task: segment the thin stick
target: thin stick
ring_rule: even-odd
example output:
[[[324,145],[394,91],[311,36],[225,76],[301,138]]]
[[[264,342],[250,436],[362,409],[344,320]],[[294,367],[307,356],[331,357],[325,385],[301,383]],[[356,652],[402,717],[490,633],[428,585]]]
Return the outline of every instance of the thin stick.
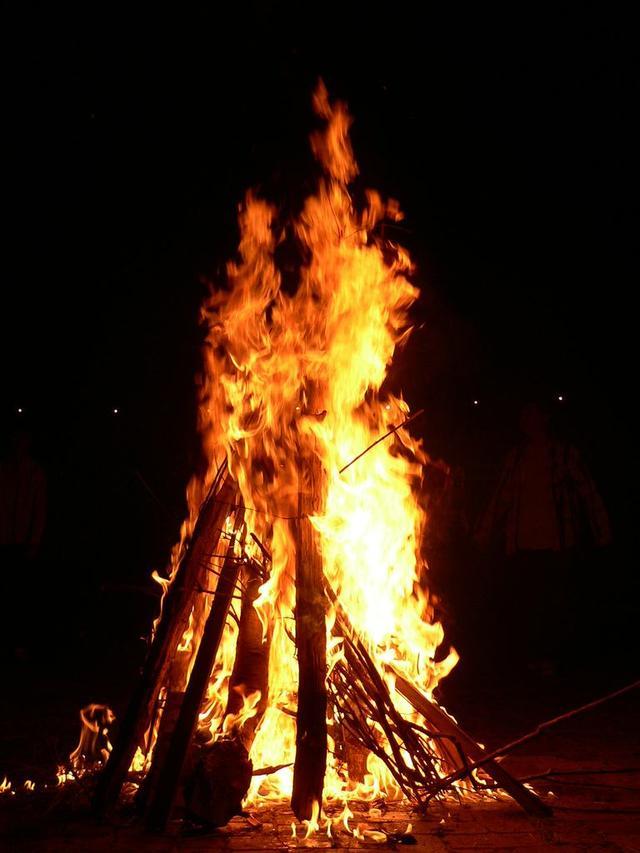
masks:
[[[540,724],[533,730],[490,753],[484,755],[469,766],[467,770],[463,772],[459,771],[443,779],[439,788],[444,789],[473,770],[506,754],[516,748],[530,741],[546,730],[557,724],[589,710],[640,687],[640,679],[613,692],[567,712]]]
[[[272,557],[270,553],[253,531],[249,534],[261,551],[266,561],[272,562]]]
[[[264,767],[252,770],[252,776],[272,775],[273,774],[280,771],[282,769],[287,768],[293,766],[293,762]]]
[[[349,462],[344,467],[340,469],[338,473],[342,474],[346,470],[353,464],[378,444],[399,430],[418,418],[418,417],[424,413],[424,409],[420,409],[404,421],[391,429],[386,433],[377,439]]]

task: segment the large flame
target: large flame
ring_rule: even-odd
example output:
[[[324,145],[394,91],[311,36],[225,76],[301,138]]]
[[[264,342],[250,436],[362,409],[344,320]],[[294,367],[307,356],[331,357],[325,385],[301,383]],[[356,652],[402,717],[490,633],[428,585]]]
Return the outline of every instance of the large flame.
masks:
[[[422,574],[420,543],[426,520],[417,492],[426,458],[422,445],[402,428],[341,473],[345,465],[410,412],[407,403],[381,390],[395,351],[409,333],[408,313],[419,292],[407,279],[412,266],[406,251],[375,234],[376,225],[384,218],[400,219],[397,203],[384,203],[376,192],[368,192],[365,208],[357,210],[347,189],[357,172],[348,134],[350,118],[343,104],[331,104],[322,83],[314,95],[314,107],[325,128],[312,136],[312,148],[324,172],[315,195],[307,199],[297,220],[284,229],[273,206],[249,192],[239,212],[240,238],[238,260],[228,265],[228,287],[213,292],[202,311],[208,330],[200,411],[200,426],[209,463],[208,476],[189,485],[190,512],[181,541],[191,532],[203,496],[223,459],[239,487],[247,527],[272,553],[271,571],[255,605],[270,643],[268,700],[250,752],[254,767],[282,766],[294,761],[297,667],[291,634],[295,599],[295,546],[291,523],[297,512],[299,459],[304,455],[318,457],[323,474],[321,511],[311,519],[318,535],[325,574],[382,672],[391,664],[428,695],[456,661],[455,651],[436,664],[435,654],[444,637],[419,578]],[[201,714],[201,724],[214,734],[229,729],[223,723],[238,627],[230,619],[209,687],[208,705]],[[303,261],[296,292],[286,293],[273,254],[286,233],[296,238]],[[398,789],[384,763],[370,755],[366,780],[357,786],[358,796],[398,795]],[[290,795],[292,780],[291,766],[265,777],[255,776],[249,797]],[[325,789],[328,796],[343,797],[354,788],[343,769],[330,759]],[[187,655],[196,647],[201,625],[192,618],[179,650]],[[328,637],[328,663],[342,651],[340,642]],[[241,720],[252,717],[257,698],[246,698]],[[398,697],[399,709],[408,715],[409,707]]]

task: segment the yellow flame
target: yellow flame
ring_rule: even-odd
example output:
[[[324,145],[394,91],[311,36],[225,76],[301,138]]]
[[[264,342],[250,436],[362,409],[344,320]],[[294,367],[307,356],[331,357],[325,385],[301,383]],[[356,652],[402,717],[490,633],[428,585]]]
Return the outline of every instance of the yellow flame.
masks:
[[[428,696],[458,660],[453,650],[438,662],[435,656],[444,638],[424,583],[425,565],[419,550],[427,519],[418,491],[427,457],[421,442],[402,427],[345,469],[345,465],[410,413],[407,402],[383,388],[394,356],[410,332],[409,310],[420,292],[408,279],[413,267],[406,250],[379,235],[378,223],[402,218],[398,204],[368,190],[363,208],[355,206],[347,187],[358,172],[348,134],[351,119],[343,103],[332,104],[322,83],[314,95],[315,110],[326,126],[312,136],[312,148],[325,174],[288,231],[300,248],[301,265],[297,290],[284,287],[274,254],[284,235],[275,206],[249,192],[239,212],[240,239],[237,259],[227,265],[228,287],[213,291],[201,312],[207,330],[198,421],[209,466],[205,477],[194,477],[188,487],[189,513],[172,556],[168,579],[153,574],[165,593],[195,525],[201,503],[223,459],[239,490],[248,534],[254,534],[271,552],[270,572],[254,605],[269,641],[269,689],[249,754],[255,768],[294,762],[297,667],[292,633],[295,602],[295,542],[292,523],[298,512],[299,458],[316,457],[323,471],[319,509],[311,519],[326,576],[385,679],[401,714],[415,718],[415,711],[394,692],[394,669]],[[198,725],[213,738],[257,714],[258,699],[233,719],[224,718],[238,632],[234,619],[228,619]],[[331,757],[324,786],[328,798],[399,798],[403,795],[384,761],[370,753],[364,781],[354,784]],[[293,772],[290,767],[252,780],[247,802],[291,795]],[[344,658],[343,642],[330,634],[336,616],[330,609],[327,615],[328,673]],[[179,650],[196,650],[204,621],[192,614]],[[370,720],[383,745],[387,742],[380,725]],[[350,813],[346,802],[341,820],[347,830]]]
[[[57,786],[63,785],[70,781],[77,779],[75,773],[70,770],[62,765],[58,765],[56,773],[57,781]]]
[[[306,827],[304,838],[308,839],[320,829],[318,819],[320,812],[320,805],[318,801],[314,799],[312,806],[312,812],[310,820],[303,820],[302,822]]]
[[[110,708],[106,705],[93,703],[80,710],[81,730],[78,745],[69,757],[71,765],[74,769],[79,770],[85,769],[87,765],[94,764],[99,761],[106,762],[113,747],[108,739],[108,726],[115,720],[115,716]]]
[[[194,630],[194,610],[192,606],[189,616],[189,621],[188,626],[184,633],[180,643],[177,648],[177,651],[182,652],[186,652],[191,651],[193,647],[192,645]]]

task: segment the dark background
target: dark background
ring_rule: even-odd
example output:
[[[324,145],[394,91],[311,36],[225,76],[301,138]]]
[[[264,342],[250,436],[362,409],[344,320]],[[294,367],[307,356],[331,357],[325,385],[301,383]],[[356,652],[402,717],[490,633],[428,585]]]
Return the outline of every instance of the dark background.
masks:
[[[498,461],[514,437],[514,417],[521,402],[535,395],[554,406],[562,428],[584,452],[613,517],[614,547],[598,585],[608,634],[599,647],[610,659],[632,661],[632,648],[622,648],[615,626],[635,620],[638,470],[633,412],[636,407],[637,145],[635,122],[639,86],[629,22],[590,4],[469,9],[429,5],[418,14],[412,4],[299,6],[264,2],[202,12],[89,5],[3,4],[2,310],[0,316],[3,430],[19,420],[29,424],[49,485],[49,515],[40,571],[24,616],[46,640],[32,654],[57,654],[59,663],[82,653],[81,697],[99,700],[104,659],[135,663],[156,604],[149,570],[163,567],[184,513],[184,487],[196,460],[194,375],[199,363],[198,307],[205,292],[202,278],[216,279],[235,247],[237,204],[250,186],[287,205],[295,205],[314,171],[306,139],[313,123],[309,97],[320,74],[332,95],[346,100],[355,119],[352,138],[361,169],[355,191],[371,186],[399,200],[407,216],[399,238],[414,254],[422,296],[414,314],[421,327],[397,362],[392,377],[414,408],[425,406],[428,414],[416,427],[432,454],[465,467],[471,517],[486,498]]]

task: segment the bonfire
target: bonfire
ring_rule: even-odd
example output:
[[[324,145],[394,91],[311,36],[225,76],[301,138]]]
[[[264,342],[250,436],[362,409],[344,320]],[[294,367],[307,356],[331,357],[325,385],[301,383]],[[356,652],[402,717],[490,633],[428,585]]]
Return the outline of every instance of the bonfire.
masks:
[[[211,826],[222,825],[238,812],[272,801],[289,801],[296,817],[316,827],[326,804],[402,799],[423,810],[433,798],[481,788],[480,767],[531,812],[545,811],[533,793],[515,781],[478,746],[434,700],[434,691],[459,658],[446,644],[428,591],[421,542],[428,521],[421,488],[427,453],[408,428],[414,418],[405,399],[386,390],[391,361],[411,333],[410,310],[418,295],[409,254],[389,239],[381,224],[401,219],[400,206],[369,190],[360,209],[348,191],[358,171],[348,135],[351,119],[344,104],[331,102],[321,83],[312,100],[321,127],[310,140],[323,177],[294,220],[284,222],[273,204],[248,192],[239,212],[240,239],[237,258],[228,264],[226,283],[213,289],[201,312],[207,332],[200,386],[199,425],[207,466],[188,486],[188,513],[165,575],[153,574],[162,589],[162,606],[153,627],[146,661],[109,755],[101,744],[95,804],[101,814],[114,808],[126,787],[137,789],[136,803],[150,827],[162,830],[177,812]],[[285,287],[275,259],[279,243],[295,239],[301,260],[297,287]],[[87,723],[99,735],[94,706]],[[86,750],[78,749],[73,763],[87,762]]]

